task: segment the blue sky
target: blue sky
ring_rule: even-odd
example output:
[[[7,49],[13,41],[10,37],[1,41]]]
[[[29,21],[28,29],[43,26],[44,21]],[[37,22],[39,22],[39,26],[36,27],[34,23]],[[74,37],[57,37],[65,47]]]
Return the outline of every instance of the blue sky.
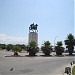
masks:
[[[71,33],[74,34],[74,0],[0,0],[0,43],[10,43],[14,44],[18,43],[23,44],[21,43],[27,44],[28,42],[28,35],[29,31],[28,29],[30,24],[35,23],[33,24],[38,24],[38,41],[40,46],[43,42],[45,39],[45,41],[48,40],[52,43],[53,46],[56,35],[57,36],[59,37],[57,37],[55,42],[58,41],[64,41],[66,38],[67,34]]]

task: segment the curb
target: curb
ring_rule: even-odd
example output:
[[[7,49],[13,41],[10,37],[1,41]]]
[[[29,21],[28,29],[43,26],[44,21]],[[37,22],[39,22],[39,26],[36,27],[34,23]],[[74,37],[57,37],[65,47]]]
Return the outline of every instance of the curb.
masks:
[[[63,75],[67,75],[65,72]]]

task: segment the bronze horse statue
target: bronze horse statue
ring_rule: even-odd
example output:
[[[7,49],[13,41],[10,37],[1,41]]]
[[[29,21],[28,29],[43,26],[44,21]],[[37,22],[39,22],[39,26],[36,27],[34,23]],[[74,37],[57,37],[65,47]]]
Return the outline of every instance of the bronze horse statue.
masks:
[[[30,25],[29,30],[30,31],[31,29],[34,33],[34,29],[36,33],[36,29],[38,32],[37,27],[39,25],[35,24],[37,25],[34,25],[34,23]]]

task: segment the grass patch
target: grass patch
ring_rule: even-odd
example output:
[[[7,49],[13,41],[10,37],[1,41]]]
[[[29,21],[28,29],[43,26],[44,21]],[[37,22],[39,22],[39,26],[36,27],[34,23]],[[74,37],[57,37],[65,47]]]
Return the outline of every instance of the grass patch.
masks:
[[[72,75],[75,75],[75,65],[72,70]]]

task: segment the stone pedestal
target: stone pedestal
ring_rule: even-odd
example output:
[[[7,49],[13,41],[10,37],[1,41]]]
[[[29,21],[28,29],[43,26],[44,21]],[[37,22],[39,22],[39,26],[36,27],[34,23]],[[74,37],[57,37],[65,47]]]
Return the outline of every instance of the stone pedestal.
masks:
[[[38,33],[36,32],[29,32],[29,38],[28,43],[32,41],[35,41],[38,45]]]

